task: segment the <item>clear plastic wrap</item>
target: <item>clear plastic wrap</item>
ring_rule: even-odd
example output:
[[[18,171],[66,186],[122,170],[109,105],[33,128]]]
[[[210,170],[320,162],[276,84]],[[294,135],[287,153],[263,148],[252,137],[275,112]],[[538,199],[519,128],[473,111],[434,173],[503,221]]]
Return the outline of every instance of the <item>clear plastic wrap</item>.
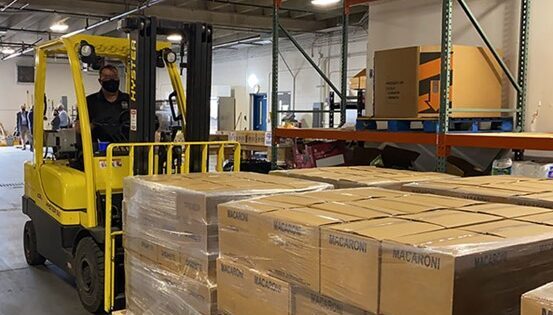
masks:
[[[523,207],[525,216],[515,215],[512,206],[431,195],[402,193],[380,189],[362,188],[331,191],[327,197],[319,193],[292,194],[288,204],[286,195],[278,196],[278,205],[272,197],[226,203],[219,206],[220,259],[227,259],[290,284],[293,297],[296,289],[304,290],[372,314],[399,315],[513,315],[518,313],[521,293],[553,280],[553,223],[553,217],[546,215],[549,210]],[[351,201],[343,201],[344,194],[351,196]],[[321,311],[306,314],[327,314]],[[320,201],[313,203],[314,194]]]
[[[539,179],[523,177],[507,176],[486,176],[482,177],[456,178],[445,180],[436,180],[404,184],[402,189],[411,192],[430,193],[439,195],[493,202],[513,204],[546,208],[553,209],[553,181],[546,179]]]
[[[217,206],[221,203],[253,197],[312,191],[318,192],[332,189],[332,185],[297,179],[289,179],[260,174],[240,173],[212,173],[163,176],[143,176],[126,178],[124,182],[124,241],[124,248],[134,269],[127,273],[127,291],[131,293],[128,303],[129,310],[139,314],[150,310],[155,313],[157,306],[162,314],[190,314],[178,309],[171,308],[170,300],[153,303],[148,302],[151,296],[157,297],[155,291],[162,290],[165,282],[169,283],[168,299],[181,295],[183,299],[176,306],[188,301],[183,297],[192,296],[195,288],[199,290],[201,295],[208,291],[215,291],[216,279],[216,262],[219,252]],[[150,274],[150,283],[140,287],[147,289],[136,290],[128,285],[139,280],[132,278],[145,273]],[[187,284],[193,283],[202,285],[190,286],[189,295],[180,292],[171,292],[173,288],[169,284],[178,281]],[[193,300],[189,305],[200,314],[213,314],[213,309]],[[283,206],[275,200],[267,207]],[[144,301],[140,301],[140,294],[144,294]],[[159,289],[153,284],[162,285]],[[144,304],[150,307],[144,310]],[[318,202],[313,197],[311,202]],[[139,268],[145,269],[140,273]]]
[[[454,176],[442,173],[424,172],[379,168],[371,166],[357,166],[353,167],[328,167],[309,169],[302,169],[275,171],[270,173],[274,175],[311,180],[332,184],[337,189],[345,188],[368,187],[384,187],[394,189],[399,189],[403,184],[424,181],[433,180],[454,178]]]
[[[143,259],[131,252],[127,252],[125,257],[126,277],[126,293],[128,313],[138,315],[146,314],[157,315],[171,315],[175,314],[184,315],[213,315],[217,314],[216,290],[216,285],[198,280],[195,280],[183,275],[179,275],[159,267],[159,265],[148,260]]]

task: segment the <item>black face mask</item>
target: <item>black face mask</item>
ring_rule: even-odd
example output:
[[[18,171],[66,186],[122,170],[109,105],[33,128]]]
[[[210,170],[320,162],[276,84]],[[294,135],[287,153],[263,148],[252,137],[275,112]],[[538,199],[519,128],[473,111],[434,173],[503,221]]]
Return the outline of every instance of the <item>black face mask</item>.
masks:
[[[119,89],[120,82],[119,80],[115,80],[111,79],[113,80],[101,81],[102,88],[111,93],[114,93],[118,91]]]

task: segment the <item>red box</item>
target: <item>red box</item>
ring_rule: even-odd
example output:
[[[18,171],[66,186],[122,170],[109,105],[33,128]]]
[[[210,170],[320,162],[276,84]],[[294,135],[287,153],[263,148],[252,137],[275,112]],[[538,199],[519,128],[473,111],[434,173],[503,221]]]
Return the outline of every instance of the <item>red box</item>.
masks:
[[[345,165],[345,158],[346,146],[344,141],[323,142],[317,141],[319,142],[302,143],[295,142],[293,148],[295,167],[296,169],[334,166],[338,166]]]

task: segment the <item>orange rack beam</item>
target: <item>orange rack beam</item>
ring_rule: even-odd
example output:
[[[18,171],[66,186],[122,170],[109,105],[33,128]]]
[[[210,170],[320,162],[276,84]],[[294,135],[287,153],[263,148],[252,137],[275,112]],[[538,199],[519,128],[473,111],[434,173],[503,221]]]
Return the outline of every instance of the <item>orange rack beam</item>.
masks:
[[[553,151],[553,133],[531,133],[525,132],[523,133],[495,133],[449,134],[445,136],[445,145],[451,147],[467,147],[490,148],[524,150],[534,150]]]
[[[278,128],[275,133],[275,138],[325,139],[323,140],[343,140],[371,142],[389,142],[394,143],[417,144],[437,145],[440,137],[440,145],[447,148],[457,147],[494,148],[501,149],[553,151],[553,133],[452,133],[439,137],[435,134],[431,133],[413,132],[392,132],[352,131],[333,129],[292,129]]]
[[[435,145],[437,142],[437,135],[432,133],[404,132],[381,132],[359,131],[351,131],[335,129],[294,129],[278,128],[275,133],[276,138],[290,138],[313,139],[338,140],[345,140],[371,142],[388,142],[414,144],[426,144]]]

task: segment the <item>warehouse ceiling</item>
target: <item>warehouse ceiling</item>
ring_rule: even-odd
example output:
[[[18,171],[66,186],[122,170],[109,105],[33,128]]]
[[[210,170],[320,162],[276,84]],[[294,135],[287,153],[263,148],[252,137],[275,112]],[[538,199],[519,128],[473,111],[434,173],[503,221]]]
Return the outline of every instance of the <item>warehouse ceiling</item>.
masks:
[[[123,0],[3,0],[0,3],[0,54],[2,54],[2,48],[9,47],[19,51],[46,40],[58,37],[64,33],[78,30],[144,5],[152,5],[141,12],[147,15],[151,15],[170,20],[189,22],[201,22],[213,24],[215,31],[214,44],[216,48],[231,48],[235,45],[267,43],[270,36],[272,21],[272,0],[153,0],[147,1]],[[310,0],[285,0],[282,5],[281,14],[281,22],[288,30],[301,33],[323,31],[337,26],[341,19],[341,4],[328,7],[319,7],[312,5]],[[116,35],[116,23],[109,23],[88,32],[95,34],[107,34]],[[367,9],[360,6],[352,8],[352,21],[361,20]],[[55,23],[68,24],[68,30],[62,33],[52,32],[50,28]]]

